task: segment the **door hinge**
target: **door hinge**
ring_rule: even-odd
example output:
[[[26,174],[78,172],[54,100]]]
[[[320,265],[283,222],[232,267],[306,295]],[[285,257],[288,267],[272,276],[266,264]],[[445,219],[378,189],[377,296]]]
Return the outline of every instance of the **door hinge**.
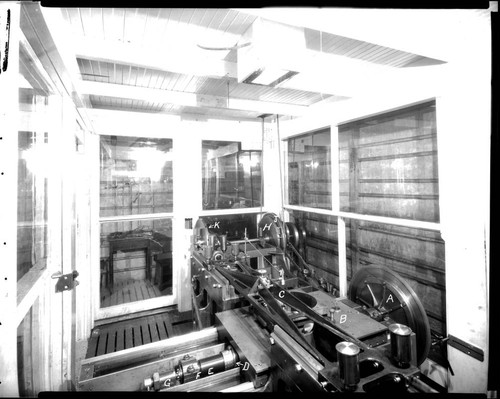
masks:
[[[72,272],[64,275],[60,272],[55,272],[57,273],[52,274],[51,279],[57,279],[55,290],[56,293],[65,291],[70,290],[80,284],[76,279],[79,274],[76,270]]]

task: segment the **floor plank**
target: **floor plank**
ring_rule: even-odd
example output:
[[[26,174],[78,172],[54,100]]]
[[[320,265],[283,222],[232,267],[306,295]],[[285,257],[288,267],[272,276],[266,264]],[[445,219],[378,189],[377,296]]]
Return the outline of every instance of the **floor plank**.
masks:
[[[132,284],[128,286],[128,287],[130,294],[131,302],[134,302],[138,300],[137,295],[135,290],[135,286]]]
[[[120,330],[117,330],[117,336],[116,351],[119,351],[125,349],[125,343],[124,332],[122,329],[118,329]]]
[[[92,332],[88,344],[86,358],[88,358],[114,352],[173,337],[190,331],[191,325],[190,320],[182,321],[177,320],[173,312],[167,310],[167,312],[144,316],[102,325],[95,328]]]
[[[96,356],[98,356],[102,355],[106,353],[107,341],[107,331],[105,331],[100,334],[97,346]]]
[[[108,336],[106,350],[105,354],[106,353],[113,353],[115,350],[115,346],[116,334],[117,334],[116,330],[112,330],[108,331]]]
[[[132,337],[133,331],[133,327],[130,326],[130,327],[124,329],[125,333],[125,349],[129,349],[133,347],[134,347],[133,342],[133,335]]]
[[[152,342],[151,337],[149,326],[146,320],[144,318],[140,325],[142,336],[143,344],[151,343]]]
[[[156,321],[154,317],[155,316],[148,316],[146,319],[148,323],[150,329],[151,339],[152,337],[152,342],[156,342],[160,340],[159,335],[157,330]]]
[[[117,282],[112,286],[104,288],[103,286],[101,289],[101,307],[115,306],[132,302],[158,297],[164,295],[159,289],[158,287],[149,281],[143,280],[139,281],[135,280],[131,280],[127,281],[121,281]]]
[[[137,296],[137,300],[143,300],[144,298],[142,294],[142,290],[140,289],[140,285],[136,283],[133,284]]]

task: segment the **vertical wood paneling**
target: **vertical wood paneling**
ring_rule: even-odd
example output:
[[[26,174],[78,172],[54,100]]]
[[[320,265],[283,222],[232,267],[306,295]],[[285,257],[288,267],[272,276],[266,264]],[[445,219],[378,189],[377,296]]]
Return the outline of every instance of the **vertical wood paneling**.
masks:
[[[103,40],[109,41],[113,41],[117,39],[112,36],[112,32],[110,30],[110,26],[113,26],[113,9],[111,8],[102,8],[102,14],[103,36]]]
[[[70,23],[68,24],[70,28],[72,33],[77,37],[83,35],[81,18],[80,17],[79,9],[77,8],[64,8],[63,11],[63,17]]]
[[[191,24],[198,26],[200,25],[207,10],[208,9],[194,9],[194,11],[190,21]]]
[[[91,29],[92,35],[95,39],[100,40],[104,40],[104,29],[103,12],[103,8],[90,8],[90,19],[88,25],[90,30]]]
[[[124,39],[124,43],[129,43],[139,45],[143,43],[144,30],[146,21],[146,16],[147,10],[143,9],[125,9]]]
[[[142,46],[150,46],[158,43],[164,29],[164,22],[162,16],[162,9],[149,9],[146,16],[146,21],[144,26],[144,30],[142,40]]]
[[[106,26],[105,30],[107,38],[112,41],[117,41],[124,42],[124,28],[125,10],[117,8],[112,8],[112,14],[111,18],[105,20]]]

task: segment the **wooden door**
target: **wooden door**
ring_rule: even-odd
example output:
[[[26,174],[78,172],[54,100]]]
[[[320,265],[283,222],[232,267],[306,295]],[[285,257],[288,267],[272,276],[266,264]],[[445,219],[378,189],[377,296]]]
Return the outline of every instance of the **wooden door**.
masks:
[[[0,75],[0,104],[2,124],[0,156],[3,180],[1,201],[2,275],[0,318],[0,396],[35,396],[42,391],[72,390],[75,365],[74,349],[75,319],[78,315],[75,308],[76,291],[72,286],[70,275],[75,269],[75,221],[74,190],[69,166],[74,155],[74,137],[68,133],[76,121],[70,114],[74,102],[58,90],[53,71],[47,69],[51,64],[47,52],[50,43],[35,21],[38,16],[35,4],[1,3],[0,17],[3,32],[7,25],[9,55]],[[63,289],[58,291],[59,274],[68,280],[61,280]]]
[[[95,300],[97,319],[126,316],[132,313],[173,305],[175,301],[173,259],[173,185],[172,138],[143,137],[137,131],[137,135],[100,135],[98,152],[94,158],[99,167],[99,181],[97,185],[99,192],[99,258],[95,259],[96,265],[93,276],[93,289],[98,296]]]

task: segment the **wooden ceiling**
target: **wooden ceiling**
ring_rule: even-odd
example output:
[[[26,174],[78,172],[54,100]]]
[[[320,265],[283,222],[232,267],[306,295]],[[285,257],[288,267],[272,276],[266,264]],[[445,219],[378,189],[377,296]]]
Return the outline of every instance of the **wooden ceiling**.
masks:
[[[310,28],[311,24],[299,27],[303,30],[305,47],[301,53],[301,69],[296,76],[276,87],[241,82],[237,75],[238,57],[236,49],[220,50],[208,50],[201,47],[231,48],[243,42],[242,36],[261,17],[251,10],[219,9],[177,9],[63,8],[61,12],[71,34],[71,43],[77,59],[81,81],[80,88],[93,108],[182,115],[186,114],[228,119],[253,120],[264,114],[277,114],[291,117],[304,115],[313,108],[326,102],[342,101],[354,95],[351,88],[366,82],[366,76],[385,76],[392,71],[414,66],[440,64],[442,60],[332,32]]]

